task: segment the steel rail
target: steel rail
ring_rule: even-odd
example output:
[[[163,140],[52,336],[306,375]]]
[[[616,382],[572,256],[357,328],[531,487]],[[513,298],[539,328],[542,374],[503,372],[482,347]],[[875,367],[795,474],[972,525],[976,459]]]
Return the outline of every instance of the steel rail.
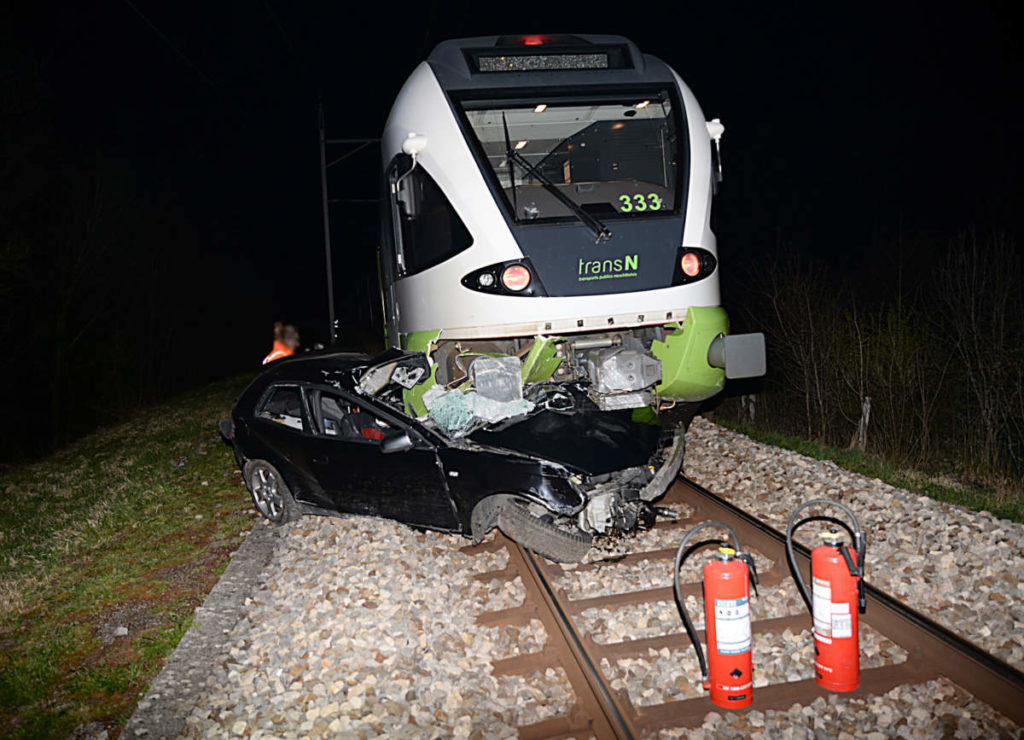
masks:
[[[557,618],[559,628],[574,657],[582,669],[592,692],[616,737],[625,740],[631,740],[638,736],[629,716],[630,712],[619,704],[600,667],[599,663],[590,652],[568,611],[565,604],[553,587],[536,555],[516,543],[515,547],[521,551],[529,574],[538,584],[549,607]]]
[[[495,577],[510,581],[519,575],[527,592],[527,598],[521,607],[483,614],[478,619],[479,625],[527,624],[534,618],[540,620],[549,638],[541,651],[503,659],[492,664],[495,675],[527,675],[553,667],[562,667],[577,700],[568,715],[548,719],[520,728],[519,737],[528,740],[593,736],[601,740],[633,737],[631,725],[624,723],[622,713],[607,703],[610,693],[599,667],[580,651],[579,635],[565,613],[556,608],[557,598],[534,555],[499,533],[494,542],[509,552],[509,563],[504,571],[480,574],[478,578],[489,579]],[[475,551],[480,547],[463,549]]]

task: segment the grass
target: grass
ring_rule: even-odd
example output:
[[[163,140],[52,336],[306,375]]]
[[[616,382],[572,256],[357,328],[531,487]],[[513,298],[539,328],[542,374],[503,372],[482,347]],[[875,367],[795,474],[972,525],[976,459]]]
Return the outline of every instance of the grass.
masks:
[[[893,486],[930,497],[936,500],[961,506],[977,511],[987,511],[998,517],[1024,524],[1024,498],[1019,491],[1013,491],[1011,486],[986,485],[956,480],[946,475],[935,475],[896,464],[882,457],[854,449],[834,447],[773,431],[738,423],[717,415],[714,422],[761,442],[794,451],[817,460],[829,460],[844,469],[881,480]]]
[[[254,516],[230,450],[220,442],[215,422],[225,417],[246,379],[222,382],[142,412],[126,424],[99,431],[47,459],[0,473],[0,706],[0,737],[65,737],[79,724],[99,722],[115,735],[190,624],[195,609],[217,579],[240,541],[239,533],[251,526]],[[114,636],[116,627],[128,627],[127,637]]]

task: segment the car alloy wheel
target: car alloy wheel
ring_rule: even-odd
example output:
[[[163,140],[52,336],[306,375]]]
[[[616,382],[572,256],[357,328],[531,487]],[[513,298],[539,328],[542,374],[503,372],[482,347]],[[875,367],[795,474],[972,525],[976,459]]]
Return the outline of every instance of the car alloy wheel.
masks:
[[[279,488],[279,482],[274,471],[263,465],[259,465],[253,471],[251,483],[251,489],[255,504],[261,513],[270,520],[275,521],[279,519],[284,503]]]

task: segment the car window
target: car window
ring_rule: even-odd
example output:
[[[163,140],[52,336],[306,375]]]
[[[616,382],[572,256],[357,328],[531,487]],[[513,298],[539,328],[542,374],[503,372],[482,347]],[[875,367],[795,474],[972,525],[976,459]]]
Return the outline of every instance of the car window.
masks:
[[[266,398],[257,416],[300,431],[304,430],[301,392],[299,388],[294,386],[280,386],[272,389]]]
[[[320,425],[320,433],[326,436],[377,444],[393,429],[391,425],[337,395],[325,392],[320,394],[319,405]]]

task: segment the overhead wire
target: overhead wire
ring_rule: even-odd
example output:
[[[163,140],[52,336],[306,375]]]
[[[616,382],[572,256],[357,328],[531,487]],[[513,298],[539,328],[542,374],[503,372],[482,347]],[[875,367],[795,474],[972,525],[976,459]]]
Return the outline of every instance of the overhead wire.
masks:
[[[204,73],[201,68],[188,57],[161,29],[130,0],[123,0],[123,2],[147,24],[154,33],[194,72],[213,90],[218,91],[218,87],[209,76]]]

